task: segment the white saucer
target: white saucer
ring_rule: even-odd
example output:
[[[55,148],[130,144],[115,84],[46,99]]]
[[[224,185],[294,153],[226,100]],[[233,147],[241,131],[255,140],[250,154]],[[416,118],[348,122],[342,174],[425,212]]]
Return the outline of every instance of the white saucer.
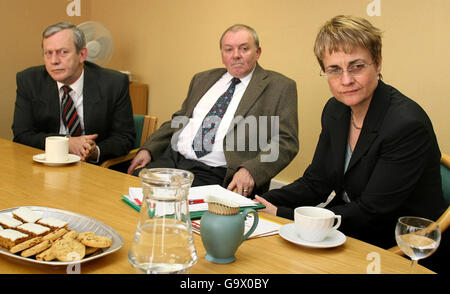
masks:
[[[346,236],[341,232],[337,230],[332,230],[328,236],[323,240],[318,242],[314,242],[308,241],[301,239],[295,228],[295,223],[291,223],[281,226],[279,230],[279,235],[286,240],[293,243],[304,246],[314,248],[330,248],[339,246],[346,242]]]
[[[49,166],[58,166],[65,165],[77,162],[81,160],[82,159],[78,156],[73,154],[68,154],[68,160],[61,162],[51,162],[46,160],[46,158],[45,153],[41,154],[35,155],[33,157],[33,160],[37,162],[42,163]]]

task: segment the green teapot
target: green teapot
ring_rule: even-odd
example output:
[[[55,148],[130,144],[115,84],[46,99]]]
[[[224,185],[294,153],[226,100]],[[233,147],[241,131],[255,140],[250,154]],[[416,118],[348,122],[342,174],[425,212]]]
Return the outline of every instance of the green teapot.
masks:
[[[210,262],[222,264],[230,263],[236,260],[235,253],[242,242],[248,238],[253,233],[257,226],[259,218],[257,213],[254,209],[248,208],[240,212],[239,206],[229,201],[225,203],[219,199],[209,197],[208,204],[208,210],[202,215],[200,225],[201,238],[207,253],[205,257]],[[245,224],[246,216],[251,213],[254,214],[253,223],[249,231],[244,235]]]

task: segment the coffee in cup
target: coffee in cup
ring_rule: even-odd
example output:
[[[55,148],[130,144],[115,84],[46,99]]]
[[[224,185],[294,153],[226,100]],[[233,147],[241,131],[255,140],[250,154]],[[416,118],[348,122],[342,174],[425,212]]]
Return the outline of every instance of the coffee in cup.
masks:
[[[331,230],[337,229],[341,223],[341,215],[336,215],[331,211],[327,209],[318,207],[306,206],[301,207],[297,207],[294,211],[295,226],[300,238],[307,241],[316,242],[322,241],[329,234]],[[337,222],[334,224],[336,218]]]
[[[45,157],[47,162],[54,162],[58,163],[60,162],[64,162],[68,160],[69,146],[68,140],[70,140],[66,137],[58,136],[48,136],[50,137],[46,137],[45,144]]]

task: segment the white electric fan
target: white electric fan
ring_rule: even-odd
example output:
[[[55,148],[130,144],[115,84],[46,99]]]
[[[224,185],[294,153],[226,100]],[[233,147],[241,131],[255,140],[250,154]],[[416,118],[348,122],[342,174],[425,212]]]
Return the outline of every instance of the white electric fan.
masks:
[[[76,26],[83,31],[85,35],[86,39],[86,46],[88,53],[87,60],[91,62],[95,63],[101,66],[106,66],[112,57],[112,53],[114,48],[113,40],[111,32],[102,24],[98,22],[92,21],[87,21]]]

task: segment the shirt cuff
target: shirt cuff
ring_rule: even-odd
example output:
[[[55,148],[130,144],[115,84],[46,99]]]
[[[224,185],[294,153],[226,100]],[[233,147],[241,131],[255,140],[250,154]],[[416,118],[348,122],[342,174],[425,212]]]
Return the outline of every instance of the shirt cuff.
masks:
[[[96,145],[97,153],[97,157],[95,161],[93,160],[92,160],[88,162],[95,163],[99,163],[100,155],[100,147],[99,149],[98,145]]]

